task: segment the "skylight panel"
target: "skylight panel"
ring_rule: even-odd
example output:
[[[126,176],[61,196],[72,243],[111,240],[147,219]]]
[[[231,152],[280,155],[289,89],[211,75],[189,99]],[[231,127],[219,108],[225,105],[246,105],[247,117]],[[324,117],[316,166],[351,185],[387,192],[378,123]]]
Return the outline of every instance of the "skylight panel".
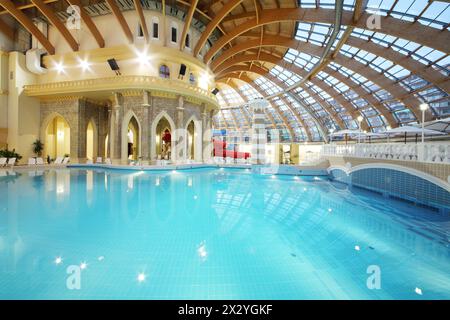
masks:
[[[394,4],[395,0],[369,0],[367,6],[367,11],[373,13],[377,12],[378,11],[385,11],[389,10],[392,6]]]
[[[432,27],[441,29],[443,24],[444,26],[450,22],[450,4],[437,1],[434,1],[427,9],[422,15],[419,21],[424,24]]]
[[[222,107],[226,106],[226,104],[223,98],[222,97],[221,93],[218,93],[216,96],[218,100],[220,107]]]
[[[263,91],[269,95],[271,95],[282,91],[282,89],[271,81],[263,77],[260,77],[255,80],[255,84],[259,86]]]

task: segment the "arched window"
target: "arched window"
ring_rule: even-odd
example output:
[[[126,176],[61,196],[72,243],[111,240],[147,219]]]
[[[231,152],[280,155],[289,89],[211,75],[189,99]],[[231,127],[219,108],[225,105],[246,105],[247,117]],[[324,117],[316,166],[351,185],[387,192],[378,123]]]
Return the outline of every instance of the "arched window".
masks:
[[[159,39],[159,19],[155,17],[153,17],[152,20],[152,38],[155,39]]]
[[[193,73],[190,73],[189,76],[189,80],[190,84],[195,85],[196,81],[195,76]]]
[[[159,76],[162,78],[170,78],[170,71],[168,66],[163,64],[163,65],[160,66],[159,71]]]

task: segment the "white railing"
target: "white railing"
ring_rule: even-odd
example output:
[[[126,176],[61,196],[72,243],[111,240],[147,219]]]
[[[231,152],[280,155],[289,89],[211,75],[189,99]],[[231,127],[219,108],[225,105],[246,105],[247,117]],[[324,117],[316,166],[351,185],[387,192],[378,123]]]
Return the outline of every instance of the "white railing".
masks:
[[[450,144],[446,143],[438,143],[412,144],[390,143],[372,144],[360,143],[362,144],[341,145],[333,144],[323,145],[321,152],[322,156],[342,156],[368,158],[408,161],[415,161],[437,163],[450,163]]]

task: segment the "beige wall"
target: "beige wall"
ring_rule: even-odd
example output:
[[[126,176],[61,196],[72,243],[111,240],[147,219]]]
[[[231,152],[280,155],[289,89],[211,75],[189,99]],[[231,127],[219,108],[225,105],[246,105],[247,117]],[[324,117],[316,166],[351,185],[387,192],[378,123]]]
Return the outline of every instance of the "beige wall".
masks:
[[[6,146],[7,138],[7,120],[8,114],[7,110],[8,98],[8,54],[4,52],[0,51],[0,148],[4,148]]]
[[[179,48],[180,39],[183,31],[184,22],[174,17],[166,15],[165,20],[165,29],[163,26],[163,15],[156,11],[144,10],[144,15],[146,20],[148,31],[151,38],[152,34],[152,19],[159,19],[159,29],[160,39],[151,39],[152,44],[164,45],[164,30],[167,36],[166,44],[168,47]],[[129,42],[116,19],[112,14],[95,17],[92,18],[94,22],[104,38],[106,47],[111,47],[121,45]],[[96,49],[98,45],[84,23],[81,23],[81,30],[69,30],[75,39],[79,40],[80,46],[80,51]],[[72,50],[56,28],[51,25],[49,27],[49,40],[55,47],[57,54],[70,53]],[[144,39],[137,38],[138,14],[134,10],[123,12],[124,17],[134,37],[134,44],[144,44]],[[194,47],[200,36],[199,32],[195,29],[190,27],[191,49],[187,48],[184,51],[188,53],[192,52]],[[171,43],[170,38],[171,25],[175,25],[178,29],[178,44]]]
[[[13,76],[8,78],[8,93],[7,114],[8,136],[7,141],[9,149],[14,149],[23,156],[22,163],[28,158],[34,156],[32,149],[32,144],[39,136],[40,110],[40,105],[38,99],[27,97],[23,92],[23,86],[27,84],[34,84],[36,81],[36,76],[27,71],[25,65],[25,56],[17,52],[11,52],[9,55],[9,73]]]

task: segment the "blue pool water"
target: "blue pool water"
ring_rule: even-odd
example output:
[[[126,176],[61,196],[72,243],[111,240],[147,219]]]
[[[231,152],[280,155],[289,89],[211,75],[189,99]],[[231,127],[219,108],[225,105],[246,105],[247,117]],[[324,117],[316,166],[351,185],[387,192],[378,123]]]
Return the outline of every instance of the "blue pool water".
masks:
[[[357,189],[349,191],[346,186],[323,179],[261,176],[244,170],[228,169],[205,169],[171,172],[136,172],[114,170],[60,169],[36,173],[23,172],[15,176],[0,177],[0,299],[7,299],[321,299],[450,299],[450,218],[433,211]],[[380,289],[368,288],[367,277],[378,276],[367,273],[367,269],[381,271],[378,278]]]

